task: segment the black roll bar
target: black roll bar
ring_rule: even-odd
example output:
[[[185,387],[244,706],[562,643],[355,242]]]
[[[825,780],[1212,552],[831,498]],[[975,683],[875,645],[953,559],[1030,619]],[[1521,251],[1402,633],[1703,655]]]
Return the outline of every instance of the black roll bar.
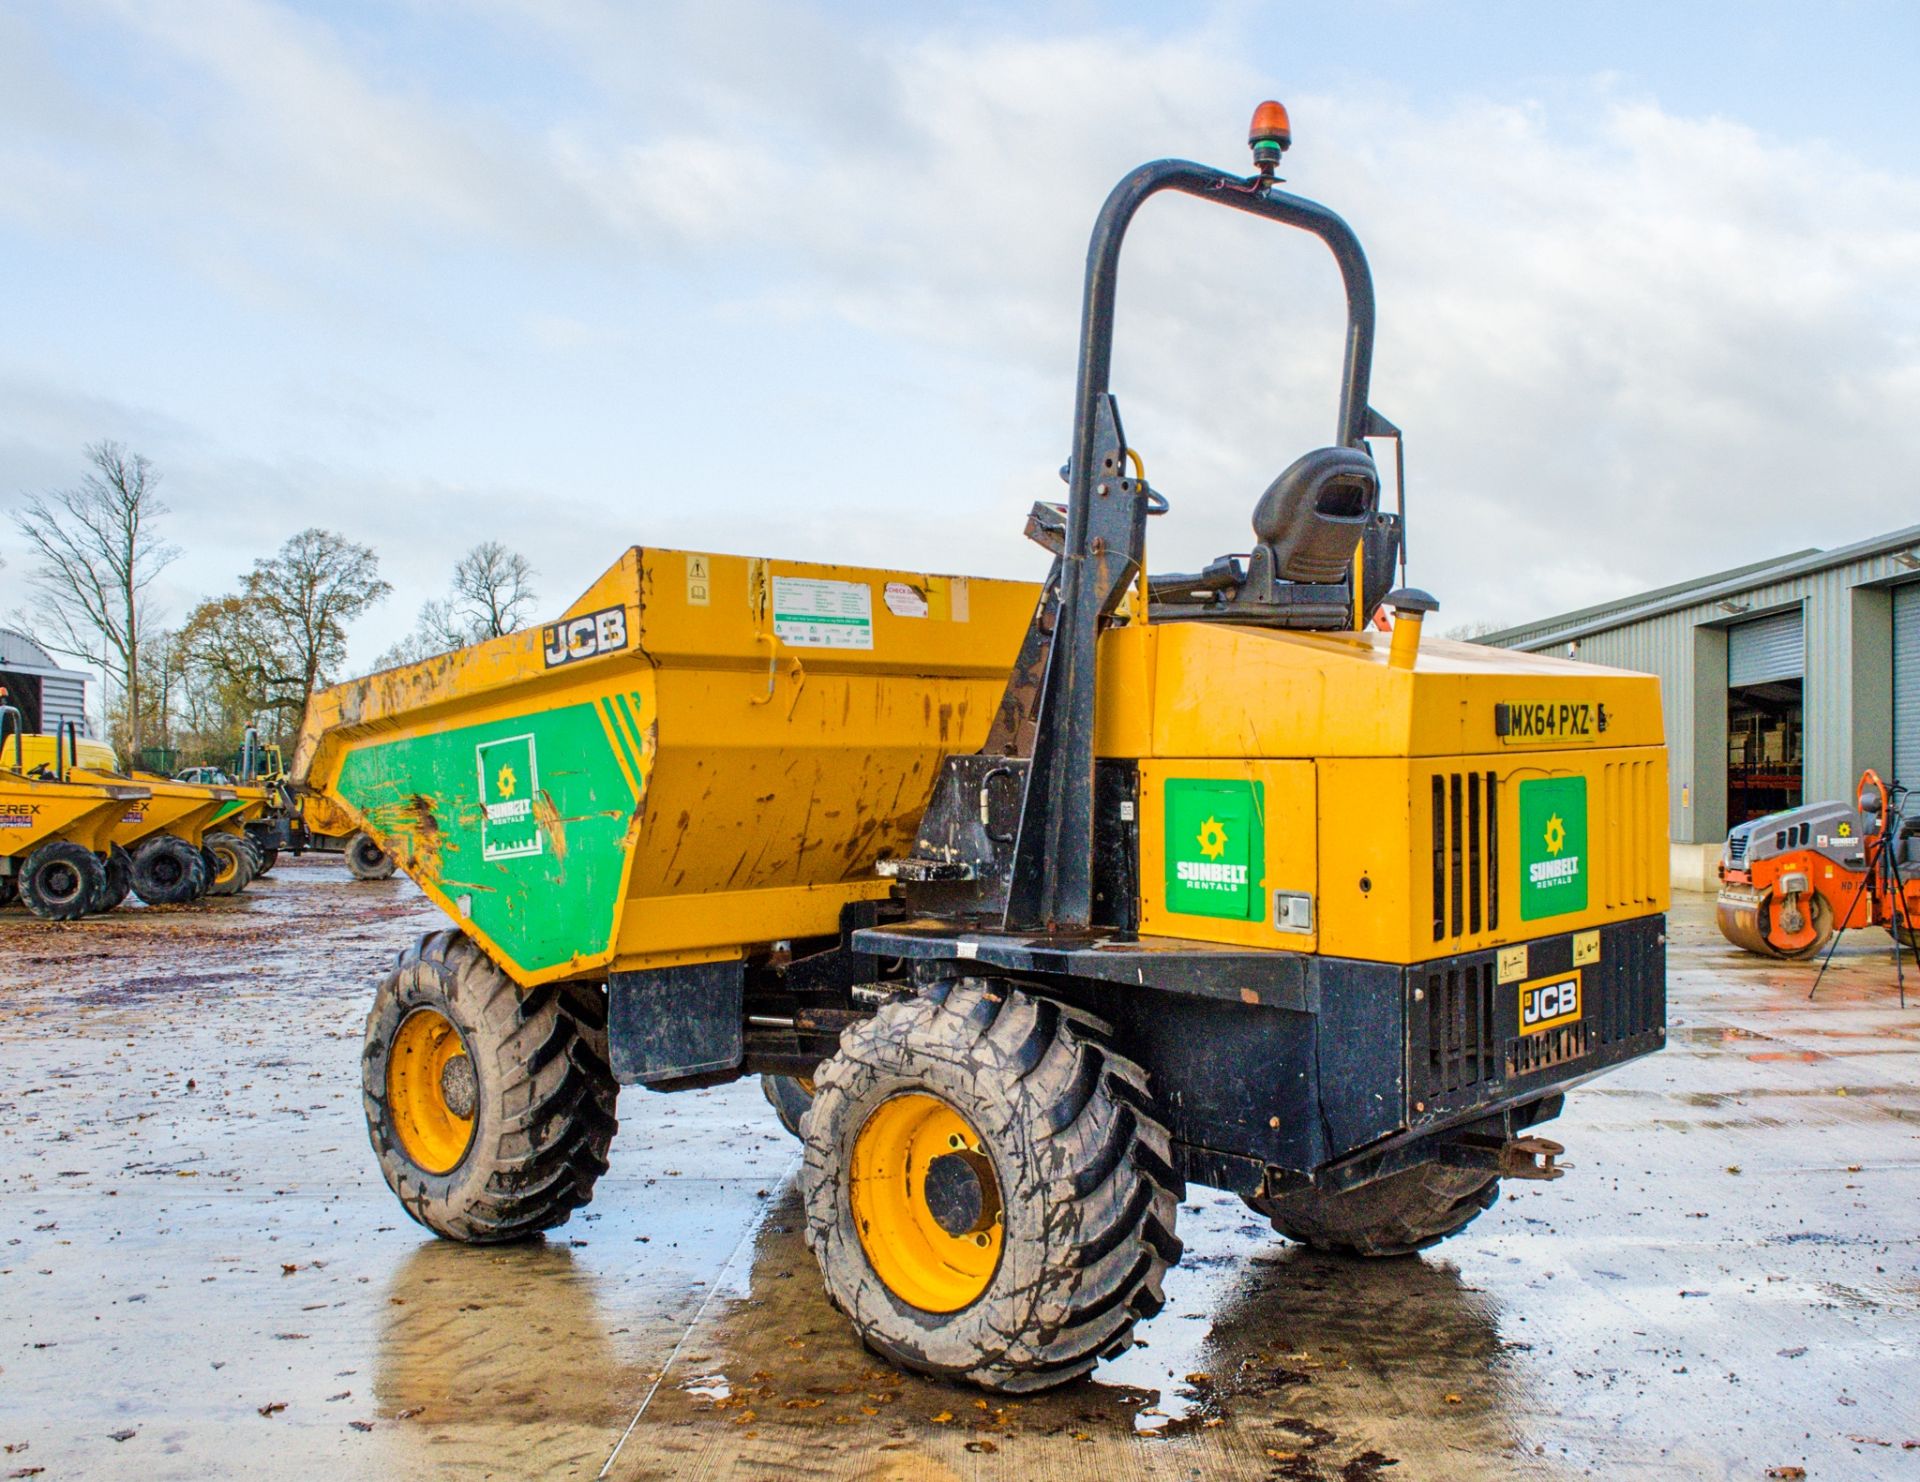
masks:
[[[1136,169],[1112,189],[1093,228],[1086,268],[1058,620],[1049,646],[1003,924],[1009,930],[1076,930],[1091,926],[1097,637],[1144,562],[1144,520],[1151,491],[1126,475],[1125,448],[1109,386],[1119,259],[1125,235],[1139,207],[1160,191],[1177,191],[1307,231],[1328,245],[1343,277],[1348,313],[1337,441],[1361,449],[1373,420],[1368,404],[1376,311],[1370,271],[1356,235],[1338,215],[1315,202],[1275,189],[1265,176],[1243,178],[1187,161],[1161,160]]]

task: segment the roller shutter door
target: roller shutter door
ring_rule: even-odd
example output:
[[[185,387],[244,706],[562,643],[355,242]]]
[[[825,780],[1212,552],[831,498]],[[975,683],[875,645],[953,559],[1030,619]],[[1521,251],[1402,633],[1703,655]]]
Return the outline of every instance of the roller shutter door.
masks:
[[[1804,666],[1803,615],[1798,608],[1735,626],[1730,630],[1728,644],[1728,683],[1731,688],[1802,677]]]
[[[56,732],[69,720],[77,724],[82,734],[88,734],[85,706],[84,679],[76,675],[47,676],[42,677],[41,707],[43,731]]]
[[[1896,588],[1893,594],[1893,683],[1894,777],[1911,787],[1920,788],[1920,582]]]

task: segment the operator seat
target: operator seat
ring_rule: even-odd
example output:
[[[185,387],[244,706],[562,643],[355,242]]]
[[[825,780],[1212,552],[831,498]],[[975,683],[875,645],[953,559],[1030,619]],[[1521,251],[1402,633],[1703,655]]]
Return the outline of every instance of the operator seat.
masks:
[[[1273,480],[1255,506],[1252,523],[1256,544],[1246,557],[1222,556],[1200,573],[1151,576],[1148,590],[1155,619],[1214,619],[1298,629],[1341,629],[1353,625],[1355,551],[1364,549],[1364,594],[1369,600],[1390,586],[1400,535],[1397,517],[1379,512],[1380,479],[1373,458],[1361,448],[1327,447],[1304,454]]]

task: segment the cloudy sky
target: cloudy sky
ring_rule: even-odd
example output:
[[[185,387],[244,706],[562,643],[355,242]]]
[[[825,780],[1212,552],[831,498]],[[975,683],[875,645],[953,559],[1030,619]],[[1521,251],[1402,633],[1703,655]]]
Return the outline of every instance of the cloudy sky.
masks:
[[[1296,126],[1288,182],[1344,214],[1369,248],[1382,309],[1373,402],[1408,431],[1412,578],[1440,596],[1442,624],[1522,620],[1809,545],[1832,546],[1920,519],[1920,169],[1912,155],[1920,13],[1902,5],[1353,3],[895,5],[768,0],[417,0],[389,5],[218,0],[0,0],[0,508],[77,478],[86,442],[117,437],[160,465],[182,559],[166,575],[174,618],[310,522],[373,545],[398,591],[355,629],[353,660],[370,665],[475,540],[500,539],[533,559],[545,610],[557,609],[632,542],[1037,578],[1045,561],[1018,533],[1026,504],[1060,491],[1086,230],[1115,177],[1160,154],[1244,169],[1246,117],[1263,96],[1287,100]],[[1182,567],[1246,545],[1249,509],[1273,472],[1331,436],[1341,313],[1332,263],[1309,238],[1173,199],[1143,213],[1124,269],[1116,379],[1129,433],[1175,510],[1153,528],[1155,567]],[[19,601],[23,543],[0,525],[0,614]]]

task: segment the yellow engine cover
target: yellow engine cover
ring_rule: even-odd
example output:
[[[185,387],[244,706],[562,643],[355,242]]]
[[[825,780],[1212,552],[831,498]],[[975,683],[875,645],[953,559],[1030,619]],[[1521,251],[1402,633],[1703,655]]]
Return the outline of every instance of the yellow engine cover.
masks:
[[[1429,638],[1411,668],[1393,666],[1385,633],[1306,634],[1191,622],[1115,628],[1102,639],[1098,753],[1139,762],[1142,934],[1408,963],[1664,912],[1669,902],[1666,759],[1657,679],[1647,675]]]

